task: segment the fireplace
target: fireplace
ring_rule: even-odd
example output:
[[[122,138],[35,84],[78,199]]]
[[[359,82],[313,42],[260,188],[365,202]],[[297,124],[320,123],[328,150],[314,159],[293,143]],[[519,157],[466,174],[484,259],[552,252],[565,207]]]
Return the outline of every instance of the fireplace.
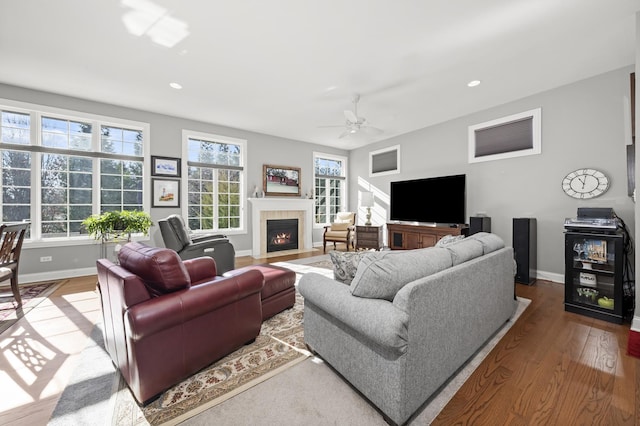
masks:
[[[249,201],[252,207],[251,211],[252,215],[252,255],[257,258],[273,256],[279,256],[283,252],[275,252],[267,253],[267,220],[290,219],[298,219],[298,225],[297,235],[298,243],[298,247],[297,251],[309,251],[313,250],[313,234],[312,236],[313,223],[314,199],[283,197],[265,197],[263,198],[250,198]]]
[[[266,227],[267,245],[266,249],[268,253],[285,250],[293,250],[298,249],[298,219],[275,219],[266,221]]]

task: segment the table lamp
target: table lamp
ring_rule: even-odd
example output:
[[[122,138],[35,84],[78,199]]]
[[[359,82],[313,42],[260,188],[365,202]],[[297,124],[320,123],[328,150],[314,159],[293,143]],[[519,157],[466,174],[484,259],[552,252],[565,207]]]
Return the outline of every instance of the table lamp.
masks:
[[[372,226],[371,219],[371,209],[374,205],[374,196],[373,192],[363,191],[361,194],[361,206],[367,208],[367,212],[365,226]]]

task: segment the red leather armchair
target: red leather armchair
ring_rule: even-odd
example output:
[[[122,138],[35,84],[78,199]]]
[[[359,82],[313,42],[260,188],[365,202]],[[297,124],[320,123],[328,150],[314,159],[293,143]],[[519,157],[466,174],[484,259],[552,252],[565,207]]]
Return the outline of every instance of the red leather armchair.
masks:
[[[216,276],[216,262],[209,256],[182,261],[175,251],[165,248],[150,247],[138,242],[124,244],[119,253],[119,266],[106,259],[97,260],[98,282],[103,312],[105,346],[116,368],[120,371],[137,401],[142,404],[148,403],[160,393],[206,366],[256,338],[260,331],[262,320],[261,293],[265,278],[258,270],[251,270],[229,277]]]

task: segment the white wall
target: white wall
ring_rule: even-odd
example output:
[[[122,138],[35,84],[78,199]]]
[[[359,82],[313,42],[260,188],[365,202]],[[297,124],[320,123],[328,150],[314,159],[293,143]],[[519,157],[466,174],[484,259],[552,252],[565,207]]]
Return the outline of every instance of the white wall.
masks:
[[[634,205],[627,193],[626,158],[625,127],[631,125],[625,118],[625,104],[629,99],[629,75],[635,68],[627,67],[494,108],[400,136],[386,141],[352,151],[350,157],[351,200],[357,200],[357,190],[368,189],[369,185],[383,197],[388,197],[390,181],[464,173],[467,175],[467,217],[483,212],[492,218],[492,230],[510,244],[512,240],[512,218],[517,217],[533,217],[537,219],[537,255],[538,277],[564,282],[564,218],[575,217],[578,207],[612,207],[628,226],[632,236],[635,228]],[[480,163],[469,164],[467,160],[467,132],[468,126],[532,109],[542,107],[542,154]],[[588,201],[576,200],[564,194],[561,188],[562,178],[572,170],[586,167],[599,169],[607,175],[611,182],[610,189],[600,197]],[[368,178],[368,156],[370,151],[397,144],[401,145],[401,174]],[[383,201],[375,210],[374,221],[379,225],[388,219],[387,206]],[[446,200],[429,200],[429,194],[416,194],[416,202],[446,202]],[[362,187],[354,186],[357,181]]]

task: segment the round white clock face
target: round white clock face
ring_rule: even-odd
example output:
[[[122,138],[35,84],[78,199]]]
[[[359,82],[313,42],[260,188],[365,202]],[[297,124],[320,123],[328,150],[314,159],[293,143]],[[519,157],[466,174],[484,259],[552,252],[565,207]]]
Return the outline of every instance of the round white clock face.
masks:
[[[596,197],[602,194],[608,189],[609,185],[608,178],[602,172],[592,169],[579,169],[568,174],[562,181],[562,187],[565,193],[570,196],[579,199],[588,199]]]

